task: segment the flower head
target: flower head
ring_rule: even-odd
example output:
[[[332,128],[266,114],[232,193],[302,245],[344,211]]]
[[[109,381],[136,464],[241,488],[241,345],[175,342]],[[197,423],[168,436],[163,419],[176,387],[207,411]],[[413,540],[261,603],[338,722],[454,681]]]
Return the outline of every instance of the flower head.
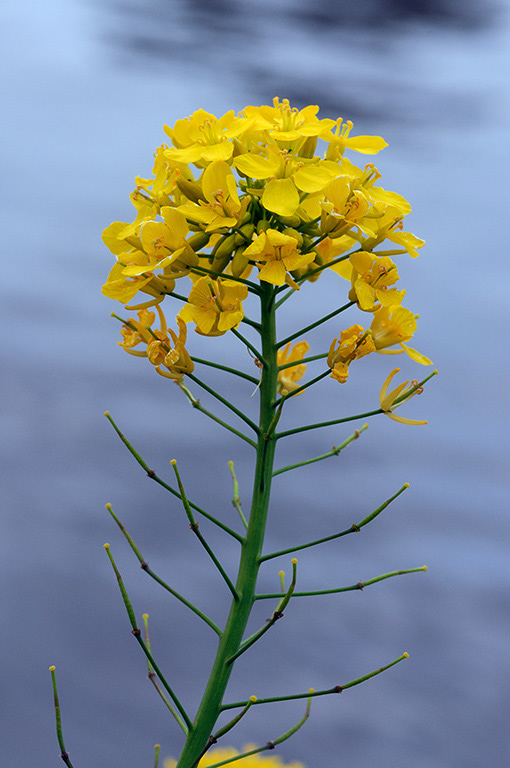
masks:
[[[301,253],[299,249],[299,241],[295,238],[270,228],[257,236],[255,240],[244,251],[244,256],[249,256],[259,263],[259,278],[274,285],[280,286],[287,282],[288,284],[295,285],[287,272],[298,269],[310,263],[315,257],[315,253]]]

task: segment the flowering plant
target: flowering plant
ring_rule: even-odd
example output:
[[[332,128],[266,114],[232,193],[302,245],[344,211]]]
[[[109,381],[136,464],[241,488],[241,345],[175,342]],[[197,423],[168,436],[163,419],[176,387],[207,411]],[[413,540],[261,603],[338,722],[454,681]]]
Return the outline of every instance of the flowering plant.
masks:
[[[328,453],[275,469],[275,451],[280,440],[298,433],[382,414],[405,424],[426,424],[394,412],[419,392],[436,371],[421,380],[406,381],[389,390],[398,368],[391,370],[382,387],[379,407],[367,412],[279,430],[290,398],[302,395],[328,375],[342,385],[349,379],[352,364],[371,354],[403,354],[425,367],[432,362],[408,344],[417,329],[416,316],[402,305],[404,295],[394,257],[415,256],[425,243],[403,227],[411,208],[403,196],[377,185],[381,175],[372,163],[359,168],[344,153],[375,155],[387,145],[380,136],[351,136],[352,123],[317,117],[318,107],[291,108],[288,101],[275,99],[272,106],[248,106],[236,116],[232,110],[219,118],[201,110],[165,129],[172,144],[157,148],[152,178],[138,178],[131,200],[137,211],[133,222],[114,222],[103,232],[103,241],[116,258],[102,291],[125,306],[137,316],[115,317],[122,322],[120,346],[130,355],[146,358],[158,374],[175,382],[194,408],[255,449],[254,480],[249,516],[242,511],[234,463],[229,462],[241,532],[190,501],[173,459],[174,486],[150,469],[107,412],[107,418],[138,463],[152,478],[181,502],[191,528],[231,593],[230,612],[222,627],[154,574],[110,505],[106,505],[144,570],[193,612],[218,636],[217,654],[196,715],[192,718],[152,657],[146,614],[141,630],[108,543],[104,545],[115,572],[134,634],[148,661],[150,679],[184,733],[184,743],[175,768],[215,767],[239,760],[248,768],[280,766],[279,758],[259,756],[290,737],[307,720],[312,699],[352,687],[401,661],[407,654],[355,680],[326,690],[297,692],[270,698],[251,696],[240,702],[224,701],[230,676],[236,661],[280,619],[294,595],[318,595],[360,588],[399,574],[425,570],[426,566],[384,574],[349,587],[297,593],[297,560],[293,558],[290,584],[280,571],[280,591],[260,595],[256,582],[262,563],[362,530],[407,488],[407,484],[360,521],[330,536],[273,552],[262,553],[273,476],[338,454],[367,428],[366,423]],[[243,753],[224,748],[208,752],[255,705],[301,698],[308,700],[303,718],[286,732],[261,746],[247,747]],[[296,301],[300,291],[322,278],[340,279],[345,279],[345,299],[325,315],[282,339],[277,334],[277,313],[286,301]],[[216,360],[196,358],[187,336],[188,325],[205,338],[229,334],[252,355],[256,367],[250,372],[229,367]],[[216,368],[255,386],[260,403],[257,422],[195,373],[195,366]],[[196,518],[203,517],[240,544],[238,576],[231,578],[203,534]],[[361,311],[360,321],[331,334],[329,348],[314,351],[303,336],[351,309]],[[270,619],[251,636],[245,637],[246,626],[256,600],[277,600]],[[205,408],[189,389],[195,384],[228,408],[241,424],[235,426]],[[325,370],[303,383],[308,362],[324,361]],[[63,744],[55,686],[58,731],[64,762],[71,765]],[[291,402],[304,406],[305,397]]]

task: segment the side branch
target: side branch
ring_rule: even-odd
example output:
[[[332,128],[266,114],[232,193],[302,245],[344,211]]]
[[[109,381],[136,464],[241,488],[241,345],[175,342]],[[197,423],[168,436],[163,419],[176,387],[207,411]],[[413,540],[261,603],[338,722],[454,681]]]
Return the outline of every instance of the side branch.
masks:
[[[364,424],[360,429],[355,431],[350,437],[345,440],[338,446],[334,446],[332,450],[325,454],[291,465],[281,468],[273,472],[273,477],[287,471],[320,461],[329,457],[339,455],[340,451],[359,437],[361,433],[368,428],[368,424]]]
[[[55,671],[55,666],[53,665],[49,667],[51,675],[53,691],[55,715],[56,719],[56,725],[57,737],[61,753],[61,757],[68,768],[73,768],[73,767],[64,744],[62,729],[60,707],[58,696]]]
[[[352,306],[355,302],[351,301],[338,308],[322,318],[292,334],[276,344],[278,349],[289,342],[326,322]]]
[[[192,723],[181,703],[161,672],[145,643],[141,637],[141,632],[137,625],[133,608],[117,566],[111,553],[109,544],[105,544],[104,547],[116,576],[118,585],[125,605],[132,628],[132,633],[138,642],[155,671],[164,687],[170,696],[187,726],[188,730],[192,729]]]
[[[182,381],[176,379],[176,382],[180,388],[184,393],[190,402],[192,406],[226,429],[250,444],[252,447],[256,448],[256,442],[218,417],[213,414],[202,406],[199,400],[195,398]]]
[[[294,597],[307,596],[313,596],[333,594],[356,590],[363,590],[365,587],[395,576],[408,574],[418,572],[426,572],[427,565],[410,569],[400,570],[383,574],[363,582],[360,581],[353,585],[344,587],[304,592],[294,592]],[[275,598],[283,597],[285,593],[268,593],[264,594],[256,594],[255,600]]]
[[[143,570],[166,590],[198,616],[206,623],[221,637],[221,631],[215,623],[192,603],[185,598],[178,592],[171,587],[152,571],[128,532],[113,511],[111,504],[106,504],[106,508],[110,513],[128,542],[140,563]]]
[[[286,593],[277,596],[282,598],[274,612],[271,618],[267,621],[265,625],[242,643],[238,651],[229,658],[227,663],[231,664],[266,633],[279,619],[283,617],[283,613],[290,600],[295,588],[297,576],[297,559],[292,559],[293,575],[292,581]]]
[[[409,483],[405,483],[393,496],[388,499],[369,515],[358,523],[354,523],[351,527],[333,535],[300,545],[261,556],[258,562],[263,562],[277,557],[295,552],[333,540],[352,533],[356,533],[378,516],[394,500],[409,487]]]
[[[177,480],[183,505],[190,524],[190,528],[196,536],[204,548],[218,570],[230,590],[235,601],[239,600],[239,596],[232,582],[221,564],[211,548],[201,533],[198,524],[195,520],[193,515],[187,498],[184,489],[177,466],[176,460],[172,459],[171,461]]]
[[[256,385],[260,384],[258,379],[244,372],[204,359],[199,358],[192,356],[191,358],[193,362],[216,368],[218,369],[232,374],[245,379]],[[296,363],[291,363],[292,366]]]
[[[340,693],[344,690],[355,686],[385,671],[405,659],[409,658],[409,654],[405,652],[400,656],[388,664],[368,674],[342,685],[337,685],[331,688],[318,691],[290,695],[265,698],[258,698],[254,705],[301,699],[311,697]],[[245,701],[221,705],[223,710],[247,706]]]
[[[166,483],[158,476],[154,470],[150,469],[146,463],[125,437],[116,424],[107,410],[104,414],[115,430],[121,440],[125,445],[138,463],[146,472],[147,476],[173,495],[181,500],[181,496],[179,492]],[[242,544],[243,540],[242,536],[209,513],[202,509],[197,505],[189,501],[190,506],[197,512],[229,534]]]
[[[228,408],[258,434],[259,433],[259,429],[252,420],[248,418],[245,414],[229,402],[229,401],[199,379],[192,373],[188,373],[186,376]],[[257,385],[258,381],[256,381]]]
[[[371,416],[380,414],[384,412],[380,407],[379,409],[343,418],[325,422],[317,423],[300,427],[299,427],[276,434],[276,438],[278,439],[289,436],[293,434],[309,431],[309,430],[321,428],[360,419],[367,418]]]
[[[313,688],[305,695],[308,699],[306,710],[304,716],[299,720],[297,724],[276,739],[270,741],[265,745],[216,763],[210,765],[209,768],[219,768],[224,765],[259,753],[268,750],[272,750],[278,745],[287,740],[299,730],[309,717],[311,705],[311,699],[314,694]]]

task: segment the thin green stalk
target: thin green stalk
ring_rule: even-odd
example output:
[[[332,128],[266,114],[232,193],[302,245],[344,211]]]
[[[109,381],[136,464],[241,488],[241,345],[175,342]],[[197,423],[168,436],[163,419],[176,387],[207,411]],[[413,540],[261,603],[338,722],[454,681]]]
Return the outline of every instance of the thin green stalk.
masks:
[[[233,496],[232,503],[234,507],[237,511],[246,529],[248,528],[248,523],[241,508],[241,504],[239,492],[239,486],[235,472],[234,467],[234,462],[229,460],[228,465],[230,469],[233,481]]]
[[[142,457],[138,453],[123,434],[118,427],[107,410],[104,415],[105,415],[124,444],[140,466],[146,471],[147,476],[173,495],[181,500],[181,494],[165,482],[157,475],[155,471],[150,469]],[[197,512],[229,534],[242,544],[243,537],[239,534],[212,515],[201,508],[192,502],[189,502],[190,506]]]
[[[178,484],[183,505],[190,524],[191,529],[198,539],[204,548],[232,593],[234,600],[238,600],[239,596],[235,588],[226,572],[213,551],[201,533],[198,524],[195,519],[191,510],[179,473],[176,460],[172,458],[171,463],[174,470]]]
[[[362,528],[373,520],[409,487],[409,483],[405,483],[395,494],[388,499],[369,515],[363,519],[360,523],[354,524],[350,527],[340,532],[314,541],[261,556],[260,563],[280,556],[290,554],[308,548],[339,538],[352,533],[358,533]]]
[[[359,438],[360,434],[368,428],[368,424],[364,424],[360,429],[355,431],[350,437],[343,441],[340,445],[335,447],[329,452],[301,462],[283,467],[273,472],[273,477],[274,477],[287,471],[314,463],[330,457],[339,455],[340,451],[358,438]]]
[[[185,734],[187,736],[188,730],[184,722],[172,705],[161,689],[157,681],[155,672],[149,660],[147,660],[148,668],[148,678],[154,687],[156,691],[164,703]],[[148,628],[148,614],[143,614],[145,641],[146,646],[150,654],[152,654],[150,643]]]
[[[256,357],[254,358],[261,363],[264,368],[268,368],[268,364],[261,353],[236,329],[232,327],[231,331],[252,353]]]
[[[297,362],[300,364],[304,364],[321,359],[328,357],[328,352],[316,355],[307,357],[302,359]],[[294,367],[297,364],[295,360],[288,363],[278,366],[278,372],[290,367]]]
[[[249,426],[252,428],[255,433],[258,433],[258,427],[241,411],[226,399],[209,386],[196,377],[193,373],[188,373],[187,376],[199,386],[228,408]]]
[[[260,406],[258,443],[251,509],[246,533],[242,546],[238,575],[235,587],[240,599],[233,600],[209,678],[195,719],[193,732],[189,736],[175,768],[191,768],[203,752],[221,711],[222,700],[234,665],[228,661],[239,649],[253,605],[259,566],[259,559],[263,543],[269,502],[276,440],[274,434],[267,434],[274,414],[272,403],[275,397],[277,381],[275,312],[274,307],[274,287],[267,283],[260,285],[262,326],[261,334],[263,365],[260,387]]]
[[[352,306],[355,302],[351,301],[333,311],[319,320],[314,322],[285,338],[277,343],[277,347],[279,348],[292,341],[296,338],[321,325]]]
[[[303,391],[309,388],[320,381],[331,373],[331,371],[328,367],[328,369],[320,374],[314,378],[305,383],[296,389],[281,397],[275,404],[277,406],[286,401],[290,398],[301,393]]]
[[[343,255],[334,259],[327,263],[313,269],[308,272],[296,281],[300,285],[312,276],[321,272],[325,269],[348,259],[353,253],[357,253],[361,249],[359,249],[348,254]],[[276,304],[276,310],[289,298],[296,293],[295,289],[289,289],[282,299],[279,300]],[[286,286],[281,286],[277,291],[277,293],[285,290]]]
[[[110,546],[107,542],[104,547],[116,576],[118,584],[123,600],[132,628],[132,633],[141,647],[147,658],[150,662],[161,682],[173,701],[189,730],[193,727],[191,721],[175,693],[164,677],[142,638],[140,629],[138,628],[133,608],[117,566],[110,550]]]
[[[297,559],[292,559],[293,573],[293,578],[288,590],[284,594],[278,595],[281,599],[270,620],[265,623],[261,628],[243,642],[238,650],[227,662],[231,664],[262,637],[276,622],[283,617],[283,613],[290,600],[295,588],[297,575]],[[255,594],[254,599],[258,599]]]
[[[259,747],[236,756],[210,765],[209,768],[218,768],[229,763],[269,750],[273,750],[275,747],[288,739],[297,732],[307,720],[309,716],[311,704],[311,698],[313,694],[312,688],[309,693],[307,707],[304,716],[299,720],[297,724],[280,736],[275,739],[268,742],[263,746]]]
[[[62,730],[60,706],[58,696],[55,671],[55,666],[53,665],[49,667],[51,675],[53,691],[56,722],[57,737],[61,753],[61,757],[68,768],[73,768],[72,764],[70,760],[64,743]]]
[[[256,696],[251,696],[246,705],[240,713],[214,734],[214,738],[216,741],[221,737],[231,730],[244,716],[255,702],[256,702],[257,698]]]
[[[121,522],[113,511],[111,504],[106,504],[106,507],[124,535],[134,553],[141,564],[141,568],[167,591],[175,597],[199,617],[207,624],[219,635],[221,635],[221,631],[211,619],[193,604],[171,587],[152,571],[142,555],[140,551],[127,531]]]
[[[256,447],[256,443],[250,438],[210,412],[201,405],[199,400],[195,398],[182,381],[178,380],[177,383],[188,399],[192,406],[226,429],[250,444],[252,447]]]
[[[160,745],[156,743],[155,748],[155,757],[154,768],[158,768],[159,760],[160,749]]]
[[[362,590],[367,586],[371,585],[386,579],[400,575],[404,575],[417,572],[425,572],[428,566],[424,566],[415,568],[395,571],[383,574],[363,582],[360,581],[353,585],[345,587],[336,588],[303,592],[294,592],[293,597],[326,595],[357,590]],[[256,600],[267,599],[274,599],[284,597],[286,593],[267,593],[263,594],[257,594],[255,597]]]
[[[215,368],[232,374],[245,379],[256,385],[259,383],[259,379],[258,379],[243,372],[217,363],[196,357],[192,357],[192,362],[201,364]]]
[[[304,693],[264,698],[258,698],[254,705],[294,700],[312,697],[334,694],[338,694],[347,689],[355,686],[383,672],[407,658],[409,658],[409,654],[405,652],[400,656],[388,664],[368,674],[342,685],[337,685],[329,689]],[[241,701],[228,704],[222,706],[223,711],[234,708],[243,707],[246,705],[247,701]]]
[[[325,427],[360,419],[367,418],[371,416],[380,414],[385,412],[380,408],[376,410],[334,420],[299,427],[279,433],[277,433],[276,438],[278,439],[299,433],[305,432],[311,430]]]

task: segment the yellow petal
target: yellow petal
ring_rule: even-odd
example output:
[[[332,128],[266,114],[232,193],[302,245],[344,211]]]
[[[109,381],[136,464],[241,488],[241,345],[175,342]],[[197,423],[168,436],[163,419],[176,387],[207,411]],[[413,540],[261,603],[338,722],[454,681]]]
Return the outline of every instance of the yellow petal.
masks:
[[[262,201],[263,206],[268,210],[282,216],[292,216],[296,211],[300,203],[299,194],[292,179],[289,178],[285,179],[274,179],[269,182],[266,187],[263,194]]]
[[[384,148],[388,146],[388,145],[381,136],[360,135],[360,136],[351,137],[344,140],[347,148],[363,154],[375,154]]]
[[[431,365],[432,361],[424,355],[416,350],[402,343],[400,345],[408,355],[412,359],[417,362],[424,365]]]
[[[257,179],[264,179],[275,175],[279,165],[278,161],[266,158],[259,155],[249,153],[235,157],[233,163],[239,172],[250,178]]]

